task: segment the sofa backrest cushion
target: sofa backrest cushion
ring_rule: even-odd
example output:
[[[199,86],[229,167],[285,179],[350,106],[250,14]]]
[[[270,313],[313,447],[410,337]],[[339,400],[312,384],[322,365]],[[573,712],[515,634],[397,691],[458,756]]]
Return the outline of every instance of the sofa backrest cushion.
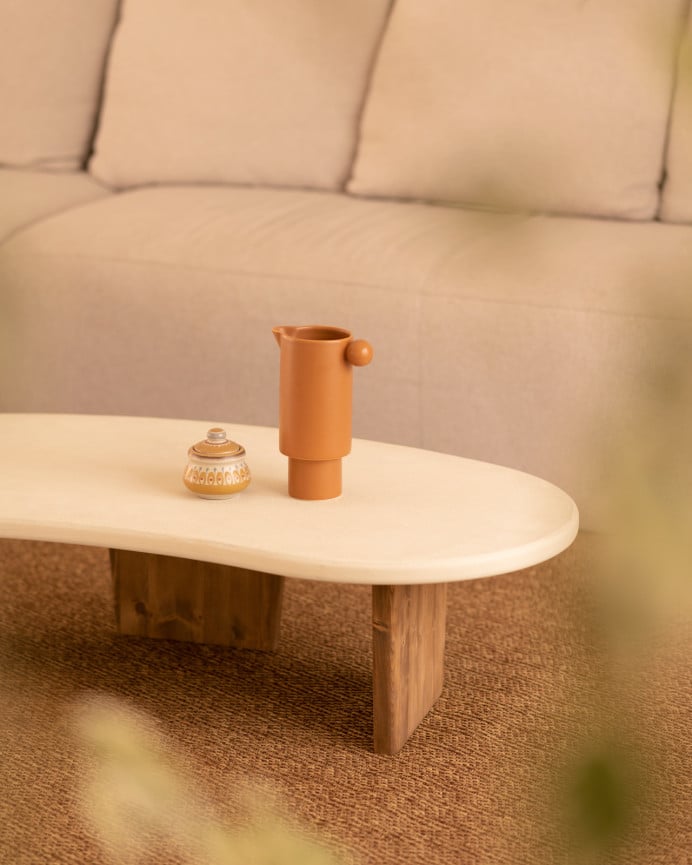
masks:
[[[673,84],[674,56],[688,0],[397,0],[383,41],[363,119],[360,147],[349,188],[354,193],[456,202],[465,204],[510,206],[539,211],[646,219],[657,213],[665,136]]]
[[[692,223],[692,7],[688,17],[686,32],[681,46],[675,95],[672,112],[666,167],[667,176],[664,188],[660,216],[663,221]]]
[[[96,122],[105,59],[117,11],[117,0],[3,0],[0,17],[0,165],[46,170],[76,170],[85,162]]]
[[[370,69],[388,12],[389,0],[139,0],[125,0],[107,72],[103,113],[89,170],[100,180],[119,187],[156,183],[220,182],[335,188],[345,185],[355,149],[358,121]]]

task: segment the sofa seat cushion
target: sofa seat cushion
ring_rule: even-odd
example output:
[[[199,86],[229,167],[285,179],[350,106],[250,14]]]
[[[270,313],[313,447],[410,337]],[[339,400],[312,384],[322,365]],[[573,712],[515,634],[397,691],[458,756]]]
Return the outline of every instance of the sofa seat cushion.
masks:
[[[354,193],[505,207],[556,213],[648,219],[656,213],[677,46],[687,0],[561,0],[484,0],[470,3],[457,0],[397,0],[383,42],[365,109],[358,155],[349,189]]]
[[[107,196],[111,192],[82,172],[58,173],[39,172],[8,169],[0,169],[0,241],[4,240],[16,231],[48,216],[80,204],[86,203]]]
[[[0,104],[3,108],[0,123],[0,166],[24,167],[36,170],[78,170],[86,160],[96,122],[104,67],[119,0],[3,0],[0,18]]]
[[[205,0],[204,4],[181,0],[124,0],[107,73],[103,110],[91,170],[96,177],[120,188],[152,183],[222,182],[334,188],[343,186],[350,170],[367,78],[389,5],[388,0],[235,0]]]
[[[372,341],[376,358],[367,369],[356,372],[354,434],[438,449],[515,466],[555,481],[574,495],[588,524],[599,486],[584,468],[583,449],[592,430],[603,450],[617,442],[618,422],[631,423],[646,392],[644,369],[657,359],[670,321],[681,321],[692,275],[692,227],[487,214],[425,205],[358,200],[326,193],[232,188],[161,188],[123,193],[46,220],[21,233],[0,248],[0,410],[81,411],[203,418],[228,423],[277,423],[278,356],[270,328],[279,323],[339,324]]]

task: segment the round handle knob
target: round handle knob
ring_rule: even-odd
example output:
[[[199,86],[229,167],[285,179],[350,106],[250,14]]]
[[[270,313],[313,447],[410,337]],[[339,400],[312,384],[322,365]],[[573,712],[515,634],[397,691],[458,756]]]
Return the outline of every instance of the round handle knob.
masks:
[[[350,342],[346,349],[346,358],[348,362],[355,366],[365,366],[371,362],[373,355],[373,349],[371,345],[368,341],[361,339],[357,339]]]
[[[216,427],[209,430],[207,434],[207,442],[214,443],[225,443],[227,439],[226,433],[224,429]]]

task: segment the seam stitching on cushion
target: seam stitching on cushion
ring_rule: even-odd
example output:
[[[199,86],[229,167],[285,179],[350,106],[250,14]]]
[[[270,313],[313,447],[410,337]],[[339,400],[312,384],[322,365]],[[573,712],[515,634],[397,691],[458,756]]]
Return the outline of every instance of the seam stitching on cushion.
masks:
[[[58,258],[99,261],[140,266],[151,266],[169,269],[224,274],[235,276],[254,277],[265,279],[276,279],[284,281],[290,279],[300,280],[317,284],[328,284],[376,289],[401,294],[400,290],[384,284],[319,276],[307,276],[297,273],[281,273],[277,274],[253,270],[244,270],[237,268],[214,267],[207,265],[187,264],[179,262],[169,262],[143,258],[126,258],[102,255],[93,255],[81,253],[74,253],[37,251],[30,254],[23,252],[16,254],[15,258],[23,258],[34,261],[37,257],[52,258]]]
[[[680,28],[674,51],[671,92],[669,98],[666,125],[663,142],[660,164],[659,176],[657,188],[657,206],[653,219],[660,221],[665,189],[667,182],[667,167],[672,126],[672,121],[680,74],[680,64],[682,47],[685,40],[687,25],[691,14],[692,0],[687,0],[687,4],[682,9]]]
[[[364,87],[360,105],[356,113],[355,122],[355,134],[351,152],[343,179],[339,185],[339,189],[344,192],[352,177],[360,147],[363,117],[372,87],[374,75],[382,47],[397,0],[390,0],[383,22],[380,33],[376,41],[369,66],[365,75]]]
[[[400,296],[402,291],[395,287],[377,283],[324,277],[312,277],[299,274],[274,274],[248,270],[215,268],[203,266],[164,262],[146,259],[126,259],[103,256],[86,255],[77,253],[57,253],[35,252],[31,254],[19,253],[16,258],[24,258],[34,261],[40,256],[46,258],[68,258],[90,260],[141,266],[151,266],[168,269],[205,272],[278,281],[299,280],[318,285],[326,284],[377,290]],[[422,287],[408,292],[404,295],[421,301],[431,299],[441,299],[507,306],[515,306],[555,311],[640,320],[665,321],[679,321],[679,317],[667,314],[636,313],[612,310],[595,307],[591,308],[495,298],[486,298],[465,294],[452,294],[445,292],[431,293]]]
[[[118,0],[110,32],[106,41],[103,59],[100,71],[98,94],[96,102],[96,109],[92,120],[92,124],[86,144],[85,152],[81,165],[83,170],[87,171],[89,162],[94,153],[94,147],[104,109],[108,72],[116,34],[122,21],[124,0]]]
[[[25,223],[12,229],[9,233],[0,239],[0,249],[11,240],[25,231],[27,231],[43,222],[47,221],[64,213],[79,209],[93,204],[109,196],[113,192],[105,187],[103,187],[104,195],[79,202],[72,202],[64,207],[60,207],[48,213],[44,213]],[[84,175],[97,186],[103,186],[98,181],[88,175]]]

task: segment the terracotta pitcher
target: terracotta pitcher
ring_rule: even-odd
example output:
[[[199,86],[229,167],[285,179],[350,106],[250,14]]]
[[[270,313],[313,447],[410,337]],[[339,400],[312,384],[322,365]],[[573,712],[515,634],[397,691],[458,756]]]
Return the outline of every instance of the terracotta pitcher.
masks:
[[[351,451],[352,381],[352,366],[364,366],[372,360],[372,346],[366,340],[354,340],[350,332],[341,328],[325,326],[279,326],[272,329],[280,350],[279,448],[289,458],[288,473],[288,492],[292,497],[311,500],[332,498],[340,495],[342,490],[342,458]]]

